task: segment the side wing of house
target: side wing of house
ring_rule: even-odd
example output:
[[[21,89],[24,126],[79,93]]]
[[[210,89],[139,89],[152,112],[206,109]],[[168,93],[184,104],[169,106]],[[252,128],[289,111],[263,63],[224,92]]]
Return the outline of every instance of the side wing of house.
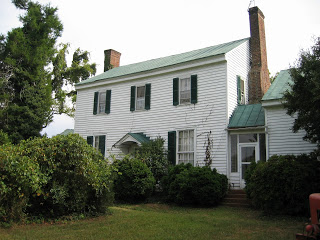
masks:
[[[271,157],[273,155],[277,155],[294,154],[296,155],[304,153],[308,154],[309,153],[316,149],[316,145],[303,140],[305,133],[303,130],[293,133],[292,128],[294,122],[295,116],[292,117],[286,114],[286,110],[283,108],[282,101],[281,103],[283,94],[286,90],[290,88],[289,84],[292,83],[291,76],[290,78],[289,70],[282,70],[279,74],[270,88],[263,98],[262,105],[265,110],[265,123],[267,127],[268,135],[268,148],[267,157]]]
[[[291,154],[298,155],[304,153],[308,154],[309,153],[316,149],[316,145],[309,142],[302,140],[305,135],[305,131],[299,131],[295,134],[292,130],[293,123],[295,118],[290,116],[286,114],[286,110],[281,106],[264,106],[265,110],[266,121],[266,125],[268,128],[268,156],[270,157],[273,155],[282,155]]]

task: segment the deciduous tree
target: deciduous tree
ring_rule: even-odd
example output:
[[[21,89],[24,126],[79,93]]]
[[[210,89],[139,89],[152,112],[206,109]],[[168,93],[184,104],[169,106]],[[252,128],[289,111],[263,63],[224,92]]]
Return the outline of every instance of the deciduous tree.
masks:
[[[54,114],[66,113],[72,115],[72,111],[73,107],[68,107],[65,103],[67,95],[74,98],[75,93],[72,89],[68,91],[62,87],[67,84],[74,84],[90,76],[95,73],[95,64],[88,64],[89,53],[79,49],[74,53],[72,65],[68,67],[65,60],[67,52],[68,45],[66,44],[59,49],[56,48],[57,40],[62,34],[63,26],[57,15],[57,8],[54,8],[49,5],[44,6],[29,0],[12,0],[16,7],[26,11],[19,17],[23,27],[15,28],[8,32],[6,36],[0,34],[0,129],[7,133],[15,144],[23,139],[27,139],[30,137],[39,136],[42,129],[52,122]]]
[[[304,139],[317,144],[320,149],[320,37],[315,40],[315,44],[308,50],[301,51],[301,53],[295,67],[291,68],[290,72],[293,82],[291,86],[291,90],[286,92],[284,95],[285,100],[284,105],[287,111],[287,114],[292,115],[297,114],[297,117],[294,122],[293,131],[296,132],[301,129],[305,130],[306,132]]]

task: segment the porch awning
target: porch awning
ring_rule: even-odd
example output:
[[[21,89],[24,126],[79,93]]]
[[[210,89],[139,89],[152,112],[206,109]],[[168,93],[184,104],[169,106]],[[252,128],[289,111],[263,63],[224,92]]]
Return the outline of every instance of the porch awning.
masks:
[[[139,146],[143,143],[151,141],[149,140],[151,139],[144,134],[142,133],[127,133],[118,141],[113,145],[118,148],[118,147],[132,145],[130,144],[135,143],[139,145]]]
[[[238,105],[237,107],[230,118],[229,122],[228,129],[237,128],[256,127],[265,125],[265,117],[264,110],[261,104],[252,104],[248,105]]]

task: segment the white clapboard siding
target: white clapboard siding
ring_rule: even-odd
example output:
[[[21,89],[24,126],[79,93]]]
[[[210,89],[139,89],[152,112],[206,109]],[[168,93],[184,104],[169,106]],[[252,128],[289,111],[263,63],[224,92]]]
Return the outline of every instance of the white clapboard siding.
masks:
[[[286,111],[280,106],[278,107],[266,107],[266,124],[268,128],[268,135],[269,157],[273,155],[279,155],[292,154],[296,155],[304,153],[309,153],[313,151],[317,146],[308,142],[302,139],[305,134],[303,130],[293,134],[292,129],[294,118],[286,114]]]
[[[237,105],[237,76],[240,76],[243,81],[244,79],[245,89],[245,99],[247,104],[248,100],[248,79],[250,67],[250,56],[249,41],[246,41],[238,47],[232,50],[226,54],[226,58],[228,63],[228,72],[227,70],[228,76],[228,118],[230,118],[233,112]]]
[[[228,93],[228,107],[227,118],[229,119],[234,111],[238,104],[237,81],[237,76],[239,76],[244,80],[245,88],[245,99],[247,104],[248,94],[248,78],[250,67],[250,50],[249,41],[246,41],[238,47],[234,49],[226,54],[226,58],[228,63],[227,67],[228,83],[227,81],[228,87],[227,85]],[[228,168],[227,171],[227,175],[229,179],[229,183],[231,184],[232,188],[240,188],[240,175],[239,171],[236,173],[231,173],[230,159],[229,155],[230,148],[226,148],[228,149],[227,154],[227,161],[229,161],[229,164],[226,163]]]
[[[195,129],[196,141],[196,161],[198,165],[204,165],[207,137],[211,130],[212,150],[211,154],[213,162],[212,166],[222,173],[227,174],[227,129],[229,114],[227,81],[229,70],[231,75],[241,75],[244,70],[240,70],[238,66],[236,71],[231,70],[236,64],[227,67],[227,63],[223,57],[219,56],[219,61],[213,62],[204,61],[205,65],[198,64],[184,69],[179,66],[174,66],[164,71],[161,68],[158,73],[156,71],[149,75],[141,73],[132,78],[128,77],[122,81],[113,81],[108,80],[98,84],[93,84],[89,89],[82,86],[78,89],[75,119],[75,132],[84,137],[95,135],[106,135],[106,148],[107,156],[110,154],[121,154],[120,150],[115,148],[113,145],[129,132],[135,133],[142,132],[153,139],[159,136],[166,140],[165,145],[167,148],[167,142],[168,132],[171,131],[191,129]],[[189,76],[197,74],[198,84],[198,103],[196,104],[173,106],[173,78]],[[147,110],[130,112],[130,96],[131,86],[140,86],[148,83],[151,83],[151,109]],[[93,115],[93,108],[94,92],[107,90],[111,89],[111,110],[110,114],[101,114]],[[233,61],[233,55],[230,55],[228,60]],[[245,52],[245,47],[241,45],[242,52]],[[247,53],[242,55],[247,58]],[[236,78],[234,78],[235,84],[236,87]],[[229,95],[233,97],[234,93]],[[238,74],[235,72],[239,70]],[[235,53],[236,56],[240,55]]]

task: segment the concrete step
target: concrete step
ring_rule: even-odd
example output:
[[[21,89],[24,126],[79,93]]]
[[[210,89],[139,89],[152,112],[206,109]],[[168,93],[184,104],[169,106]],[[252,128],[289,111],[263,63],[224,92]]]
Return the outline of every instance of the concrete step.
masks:
[[[226,206],[237,207],[250,207],[250,202],[247,198],[245,192],[242,190],[230,190],[227,195],[222,202],[222,205]]]

